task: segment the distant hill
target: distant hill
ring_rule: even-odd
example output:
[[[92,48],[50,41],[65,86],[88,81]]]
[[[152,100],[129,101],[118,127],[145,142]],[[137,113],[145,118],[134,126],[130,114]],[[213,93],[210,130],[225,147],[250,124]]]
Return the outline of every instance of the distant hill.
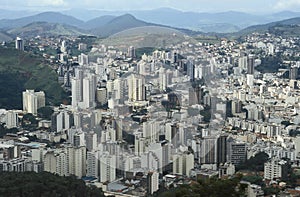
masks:
[[[62,14],[58,12],[44,12],[39,14],[31,16],[15,19],[4,19],[0,20],[0,29],[10,29],[15,28],[22,27],[34,22],[44,22],[53,23],[64,24],[78,27],[83,26],[84,22],[74,17]]]
[[[240,36],[241,36],[256,32],[258,32],[262,33],[266,32],[284,35],[299,35],[300,31],[300,17],[296,17],[298,18],[293,18],[285,20],[274,22],[266,24],[260,25],[251,26],[242,30],[235,34],[233,35]]]
[[[108,15],[104,15],[106,16],[101,16],[88,21],[84,23],[84,24],[82,28],[89,29],[93,29],[102,27],[110,22],[114,19],[116,18],[116,16]]]
[[[115,11],[97,10],[70,10],[65,13],[76,17],[81,19],[92,18],[96,16],[111,15],[122,15],[127,13],[131,14],[137,18],[148,22],[158,24],[180,28],[191,29],[191,30],[208,32],[227,33],[233,30],[238,31],[244,28],[254,25],[264,24],[296,17],[300,17],[300,12],[283,11],[281,12],[269,14],[252,14],[241,12],[231,11],[215,13],[199,12],[189,12],[168,8],[158,8],[160,9],[146,10]]]
[[[4,41],[8,41],[12,40],[12,39],[11,35],[9,35],[5,32],[0,32],[0,42]]]
[[[29,11],[15,11],[0,9],[0,18],[7,18],[4,20],[0,20],[0,29],[3,28],[9,29],[17,27],[21,27],[33,22],[45,22],[65,24],[85,29],[93,29],[98,28],[113,18],[108,16],[120,16],[126,14],[130,14],[139,19],[153,24],[157,24],[179,28],[190,29],[196,31],[223,33],[228,33],[234,31],[236,32],[250,26],[264,24],[276,21],[279,21],[291,18],[300,17],[300,12],[283,11],[281,12],[269,14],[251,14],[243,12],[232,11],[212,13],[204,12],[194,12],[184,11],[168,8],[158,8],[160,9],[146,10],[112,11],[102,10],[72,9],[63,11],[63,14],[56,12],[50,12],[42,13],[27,17],[23,17],[36,13]]]
[[[148,26],[152,25],[152,24],[136,19],[135,17],[129,14],[127,14],[114,18],[106,24],[99,27],[91,30],[93,34],[103,37],[104,37],[118,33],[125,30],[137,27]]]
[[[86,22],[81,21],[73,17],[69,16],[56,12],[47,12],[39,14],[33,16],[16,19],[4,20],[0,20],[0,28],[5,29],[6,33],[13,36],[32,37],[39,35],[43,36],[44,35],[52,36],[59,35],[80,35],[85,34],[94,35],[102,37],[106,37],[132,28],[147,26],[165,26],[159,24],[149,23],[138,19],[132,15],[126,14],[119,16],[113,16],[109,15],[103,16],[90,20]],[[190,35],[200,33],[194,31],[182,28],[174,28]],[[0,36],[0,42],[2,39]]]
[[[73,26],[62,24],[57,23],[39,22],[35,22],[27,25],[23,27],[12,29],[7,32],[15,37],[17,36],[21,36],[25,38],[39,36],[49,36],[68,35],[74,35],[78,36],[81,35],[86,34],[85,31],[80,29]]]
[[[154,26],[143,26],[139,27],[133,28],[120,32],[100,41],[100,44],[104,44],[114,46],[125,49],[130,46],[134,46],[136,48],[157,48],[155,49],[162,48],[167,47],[167,46],[181,43],[185,41],[189,41],[189,42],[193,43],[194,39],[193,39],[181,32],[174,29],[164,27]]]

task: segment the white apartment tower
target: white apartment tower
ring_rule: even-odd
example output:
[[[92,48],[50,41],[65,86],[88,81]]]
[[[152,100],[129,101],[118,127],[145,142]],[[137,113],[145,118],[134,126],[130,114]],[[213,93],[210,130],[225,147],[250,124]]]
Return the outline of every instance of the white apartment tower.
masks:
[[[190,170],[194,168],[194,155],[192,153],[188,153],[186,152],[184,153],[180,153],[173,155],[173,173],[176,174],[184,175],[189,176],[190,174]]]
[[[18,113],[16,111],[10,110],[8,112],[7,110],[6,117],[6,128],[11,129],[9,128],[14,128],[18,126]]]
[[[77,69],[75,73],[75,77],[71,79],[72,91],[72,106],[84,109],[92,108],[96,106],[96,98],[97,80],[96,75],[88,73],[85,77],[83,70],[79,69]]]
[[[33,115],[37,115],[37,110],[40,108],[45,106],[45,93],[42,91],[38,92],[34,92],[34,90],[27,90],[23,92],[23,111],[27,112],[28,113],[32,113]]]
[[[24,51],[24,42],[22,38],[18,37],[17,37],[15,41],[15,47],[16,49]]]
[[[287,175],[287,163],[286,161],[275,158],[272,158],[272,159],[264,164],[264,178],[268,180],[280,179],[281,178],[286,175]]]
[[[86,109],[95,107],[96,93],[96,89],[97,81],[95,75],[89,74],[91,75],[89,75],[83,79],[83,108],[85,108]]]
[[[116,165],[117,163],[116,158],[114,155],[110,155],[108,152],[100,156],[100,182],[111,182],[115,180],[116,180]]]
[[[99,168],[98,167],[99,161],[97,156],[98,152],[92,151],[88,151],[87,154],[87,177],[93,177],[98,178],[99,176],[98,177],[99,172]]]
[[[135,74],[133,74],[128,77],[128,93],[129,101],[131,102],[142,101],[146,100],[146,94],[145,83],[145,79],[143,76]]]
[[[153,172],[149,172],[147,176],[147,182],[148,194],[152,194],[151,195],[155,192],[159,190],[159,173],[155,171],[151,171]]]
[[[159,122],[155,121],[147,121],[149,122],[144,122],[143,125],[143,136],[147,141],[149,143],[154,143],[159,140],[159,135],[160,127]]]

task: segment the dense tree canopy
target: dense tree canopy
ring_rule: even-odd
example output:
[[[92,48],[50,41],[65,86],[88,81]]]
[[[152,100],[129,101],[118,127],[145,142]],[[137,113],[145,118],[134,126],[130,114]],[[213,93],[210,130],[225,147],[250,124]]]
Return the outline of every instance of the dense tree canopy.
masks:
[[[51,107],[47,106],[43,107],[42,107],[37,110],[38,114],[38,118],[39,117],[43,119],[51,120],[51,116],[54,112],[54,111]]]
[[[237,168],[237,170],[242,170],[259,171],[264,171],[264,163],[268,161],[269,157],[270,156],[266,153],[264,152],[259,152],[253,157],[252,157],[245,162],[246,163],[240,164]]]
[[[19,196],[28,197],[46,197],[50,196],[73,197],[100,197],[104,196],[102,190],[95,187],[89,187],[85,185],[84,181],[76,179],[75,177],[62,177],[45,172],[40,173],[30,172],[17,173],[15,172],[2,172],[0,175],[1,176],[0,183],[0,196],[13,197]]]
[[[191,196],[200,197],[224,197],[222,196],[230,197],[234,197],[243,196],[245,193],[245,188],[248,186],[240,184],[241,177],[236,177],[234,178],[225,180],[221,180],[216,178],[212,178],[206,181],[199,180],[199,181],[193,184],[189,185],[183,185],[179,187],[169,191],[162,194],[158,196],[165,197],[193,197]]]

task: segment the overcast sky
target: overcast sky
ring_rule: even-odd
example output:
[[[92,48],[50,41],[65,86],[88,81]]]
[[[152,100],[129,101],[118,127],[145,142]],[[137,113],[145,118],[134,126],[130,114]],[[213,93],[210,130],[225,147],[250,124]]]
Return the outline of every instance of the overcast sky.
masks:
[[[285,10],[296,11],[300,11],[300,0],[0,0],[0,9],[27,9],[39,11],[42,10],[60,10],[74,8],[79,9],[83,8],[88,9],[115,10],[131,10],[152,9],[164,7],[168,7],[186,11],[209,12],[229,11],[230,10],[234,11],[255,12],[276,12]]]

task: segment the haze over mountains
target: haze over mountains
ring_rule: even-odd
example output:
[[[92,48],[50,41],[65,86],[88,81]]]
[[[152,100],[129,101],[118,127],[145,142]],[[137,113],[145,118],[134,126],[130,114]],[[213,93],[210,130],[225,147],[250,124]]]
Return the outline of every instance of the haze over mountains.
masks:
[[[93,10],[81,9],[83,10],[75,9],[60,12],[70,16],[72,16],[81,22],[91,20],[102,16],[118,16],[126,14],[130,14],[136,17],[137,19],[152,23],[181,28],[191,29],[196,31],[225,33],[238,31],[247,27],[254,25],[263,24],[287,19],[296,17],[300,17],[300,13],[298,12],[285,11],[271,14],[252,14],[241,12],[232,11],[215,13],[201,12],[186,12],[169,8],[159,8],[161,9],[147,10],[117,11]],[[18,11],[0,10],[0,19],[13,19],[22,17],[36,14],[36,12],[24,11]],[[80,24],[80,22],[73,19],[76,24]],[[69,23],[67,24],[76,26],[76,25]]]
[[[18,11],[0,10],[0,40],[6,40],[17,35],[27,37],[46,34],[53,35],[80,35],[82,34],[106,37],[131,28],[148,26],[171,27],[186,33],[205,32],[227,33],[240,32],[246,32],[253,31],[257,29],[262,29],[279,24],[283,19],[283,25],[300,24],[300,19],[295,17],[300,17],[300,13],[287,11],[283,12],[265,15],[257,15],[240,12],[207,13],[185,12],[168,8],[160,8],[162,9],[149,10],[127,11],[110,11],[88,10],[69,10],[61,12],[51,12],[35,13],[28,11]],[[288,22],[290,18],[295,18]],[[266,26],[261,24],[267,24]]]

